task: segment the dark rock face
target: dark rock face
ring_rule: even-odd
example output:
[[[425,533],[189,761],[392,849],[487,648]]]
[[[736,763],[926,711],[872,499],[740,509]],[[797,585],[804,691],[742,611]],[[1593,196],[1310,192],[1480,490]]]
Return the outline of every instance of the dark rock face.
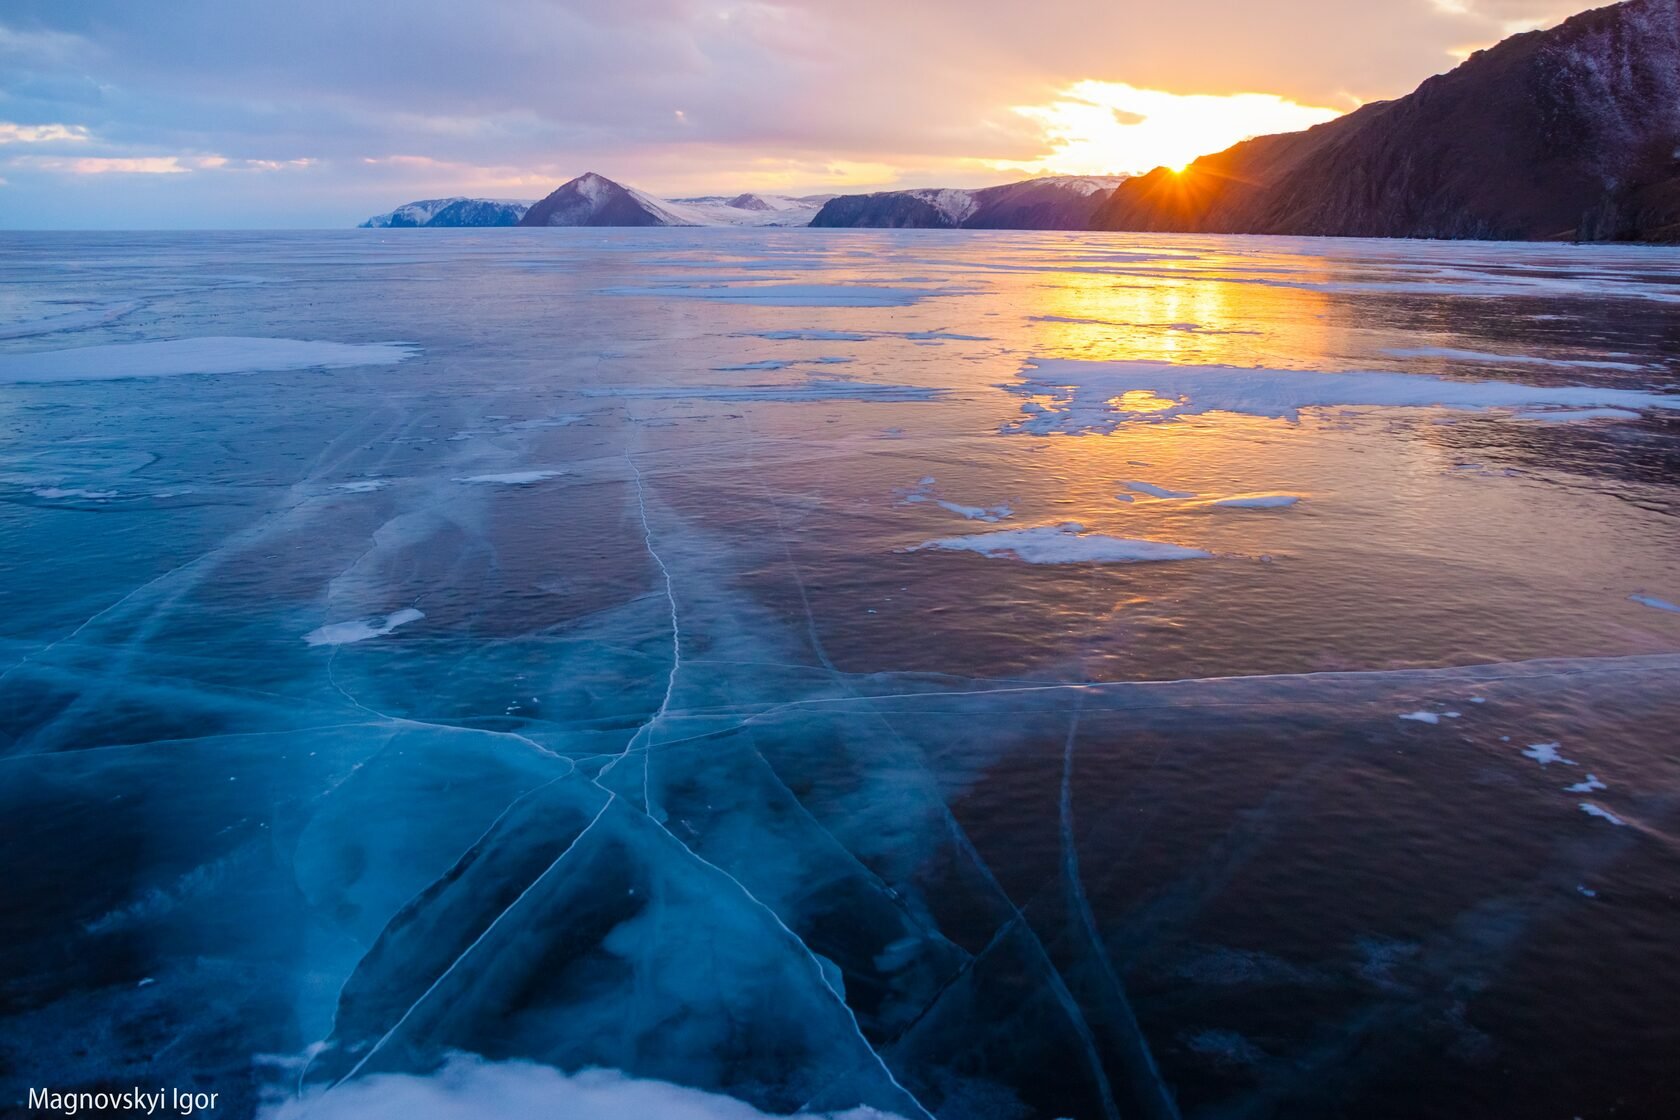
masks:
[[[1492,239],[1671,240],[1680,239],[1680,0],[1631,0],[1576,16],[1553,30],[1516,35],[1395,101],[1370,104],[1347,116],[1303,132],[1260,137],[1196,161],[1180,174],[1162,168],[1122,184],[1096,213],[1093,228],[1115,230]]]
[[[687,224],[660,206],[657,201],[590,171],[567,182],[530,208],[518,223],[523,226],[671,226]]]
[[[812,220],[811,226],[891,228],[1088,229],[1095,211],[1119,179],[1112,177],[1052,177],[975,190],[921,189],[839,196],[828,201]]]
[[[385,214],[371,218],[361,224],[361,228],[475,228],[516,226],[528,208],[529,203],[465,198],[414,201]]]
[[[748,193],[743,193],[729,200],[726,204],[737,209],[760,211],[766,211],[772,208],[765,200],[754,194]]]

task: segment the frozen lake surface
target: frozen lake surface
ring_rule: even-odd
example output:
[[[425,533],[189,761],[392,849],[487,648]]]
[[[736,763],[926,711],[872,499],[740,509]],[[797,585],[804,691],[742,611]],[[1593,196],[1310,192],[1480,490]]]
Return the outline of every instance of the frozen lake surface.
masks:
[[[286,234],[0,234],[0,1101],[39,1088],[179,1087],[222,1093],[219,1115],[423,1116],[497,1099],[510,1114],[743,1116],[856,1109],[939,1119],[1675,1116],[1680,1088],[1680,255],[1673,250],[943,231],[502,230]]]

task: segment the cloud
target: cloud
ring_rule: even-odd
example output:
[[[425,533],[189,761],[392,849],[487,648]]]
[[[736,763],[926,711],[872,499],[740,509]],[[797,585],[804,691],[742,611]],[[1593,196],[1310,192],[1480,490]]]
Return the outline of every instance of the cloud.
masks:
[[[308,162],[311,192],[211,193],[206,176],[162,172],[184,220],[238,223],[246,213],[303,224],[341,224],[412,197],[492,188],[532,195],[588,168],[664,193],[702,193],[762,186],[858,189],[899,185],[973,185],[1000,180],[1000,169],[1040,165],[1070,143],[1054,116],[1021,114],[1015,106],[1054,107],[1082,81],[1182,96],[1270,95],[1285,104],[1340,107],[1404,93],[1450,63],[1451,48],[1498,37],[1510,22],[1552,17],[1545,0],[1178,0],[1173,4],[1094,4],[1087,0],[848,0],[501,0],[408,0],[398,20],[385,7],[330,0],[181,0],[142,6],[127,0],[8,0],[0,20],[0,100],[13,120],[73,122],[89,136],[75,155],[108,160],[169,160],[198,171],[180,153],[218,153],[234,169]],[[3,222],[62,222],[72,201],[56,193],[45,177],[76,173],[34,168],[35,183],[19,171]],[[111,196],[112,219],[131,200]],[[1123,115],[1116,127],[1152,128]]]
[[[12,166],[16,167],[78,175],[125,174],[184,174],[192,169],[183,165],[179,157],[96,157],[68,158],[28,156],[12,160]]]
[[[1338,109],[1302,105],[1272,94],[1188,95],[1136,88],[1125,83],[1086,81],[1070,86],[1048,105],[1018,107],[1016,111],[1042,125],[1050,150],[1043,158],[1026,164],[998,164],[1026,171],[1068,174],[1144,173],[1158,166],[1181,168],[1199,155],[1222,150],[1239,141],[1258,135],[1303,129],[1342,115]]]
[[[58,124],[25,125],[12,122],[0,121],[0,145],[15,143],[84,142],[89,139],[88,130],[82,126]]]

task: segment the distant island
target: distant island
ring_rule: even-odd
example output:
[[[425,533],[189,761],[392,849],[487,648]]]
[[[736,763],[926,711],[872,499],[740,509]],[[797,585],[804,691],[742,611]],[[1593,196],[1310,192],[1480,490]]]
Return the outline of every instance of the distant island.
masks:
[[[1368,104],[1351,114],[1301,132],[1256,137],[1195,161],[1180,172],[1161,167],[1142,176],[1051,176],[980,189],[922,188],[849,195],[778,196],[754,194],[664,200],[591,172],[571,180],[537,203],[458,198],[412,202],[361,224],[379,228],[525,226],[782,226],[1136,231],[1558,241],[1680,241],[1680,0],[1631,0],[1575,16],[1554,29],[1514,35],[1399,99]]]

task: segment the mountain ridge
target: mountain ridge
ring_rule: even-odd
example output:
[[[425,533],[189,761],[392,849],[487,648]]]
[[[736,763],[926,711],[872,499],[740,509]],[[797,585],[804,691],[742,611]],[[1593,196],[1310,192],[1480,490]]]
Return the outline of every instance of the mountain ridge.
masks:
[[[1124,180],[1125,176],[1048,176],[985,188],[915,188],[834,197],[812,218],[811,226],[840,228],[1088,229],[1094,213],[1111,190]]]
[[[1115,231],[1598,241],[1680,241],[1680,0],[1629,0],[1574,16],[1553,29],[1517,34],[1426,81],[1405,97],[1370,103],[1343,117],[1301,132],[1258,137],[1196,160],[1180,173],[1160,168],[1121,184],[1096,212],[1091,228]]]

